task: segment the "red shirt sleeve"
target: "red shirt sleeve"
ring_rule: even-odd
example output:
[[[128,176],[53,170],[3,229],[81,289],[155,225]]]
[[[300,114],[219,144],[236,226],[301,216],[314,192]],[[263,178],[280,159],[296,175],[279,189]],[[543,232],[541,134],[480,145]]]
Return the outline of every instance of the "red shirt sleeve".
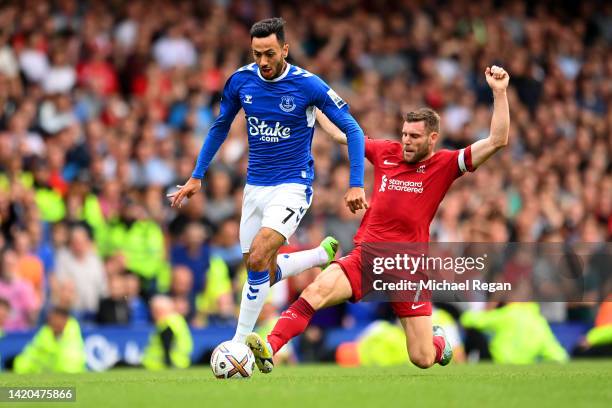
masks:
[[[365,157],[372,163],[374,163],[375,151],[376,149],[374,140],[373,140],[366,136],[365,141]]]
[[[372,139],[366,136],[365,143],[365,155],[368,160],[374,165],[378,164],[378,159],[383,151],[384,148],[391,146],[394,142],[384,139]]]

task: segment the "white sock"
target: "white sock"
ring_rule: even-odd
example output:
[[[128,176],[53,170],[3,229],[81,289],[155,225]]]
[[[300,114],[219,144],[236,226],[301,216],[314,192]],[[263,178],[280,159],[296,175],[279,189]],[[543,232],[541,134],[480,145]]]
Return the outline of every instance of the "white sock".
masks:
[[[280,254],[277,257],[277,263],[276,282],[298,274],[310,268],[323,265],[328,262],[328,256],[323,247],[319,246],[312,249],[292,253]]]
[[[269,276],[268,271],[258,272],[248,271],[248,278],[243,287],[242,295],[241,299],[240,310],[236,332],[232,340],[236,342],[244,343],[247,335],[253,331],[258,318],[270,290]]]

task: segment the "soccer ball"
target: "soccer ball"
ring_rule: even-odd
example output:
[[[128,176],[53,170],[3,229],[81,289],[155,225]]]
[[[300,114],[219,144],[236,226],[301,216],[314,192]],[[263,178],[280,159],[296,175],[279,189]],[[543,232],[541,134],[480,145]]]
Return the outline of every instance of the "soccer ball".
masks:
[[[248,346],[241,343],[230,341],[225,341],[216,347],[212,354],[210,364],[215,377],[221,379],[236,379],[249,378],[253,374],[255,366],[255,358],[252,352]]]

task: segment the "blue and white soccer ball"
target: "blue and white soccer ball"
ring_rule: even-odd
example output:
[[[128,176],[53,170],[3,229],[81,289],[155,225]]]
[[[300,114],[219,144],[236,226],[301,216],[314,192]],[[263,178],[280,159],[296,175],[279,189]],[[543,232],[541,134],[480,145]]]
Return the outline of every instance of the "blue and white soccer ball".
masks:
[[[252,376],[255,366],[255,358],[252,352],[248,346],[241,343],[230,341],[225,341],[216,347],[212,354],[210,364],[215,377],[221,379],[239,379],[248,378]]]

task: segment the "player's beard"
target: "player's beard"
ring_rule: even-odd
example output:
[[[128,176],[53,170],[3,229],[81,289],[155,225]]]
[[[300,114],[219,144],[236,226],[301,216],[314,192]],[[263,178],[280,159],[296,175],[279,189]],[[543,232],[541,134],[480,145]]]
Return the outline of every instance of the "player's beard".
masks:
[[[426,158],[430,154],[431,140],[430,137],[419,149],[415,151],[409,153],[412,153],[412,157],[408,158],[406,156],[406,152],[404,149],[404,159],[407,163],[414,164],[419,162]]]
[[[277,64],[273,67],[273,71],[271,76],[268,79],[266,76],[266,79],[271,80],[276,78],[280,76],[282,73],[285,66],[285,60],[283,59],[281,59],[278,64]]]

